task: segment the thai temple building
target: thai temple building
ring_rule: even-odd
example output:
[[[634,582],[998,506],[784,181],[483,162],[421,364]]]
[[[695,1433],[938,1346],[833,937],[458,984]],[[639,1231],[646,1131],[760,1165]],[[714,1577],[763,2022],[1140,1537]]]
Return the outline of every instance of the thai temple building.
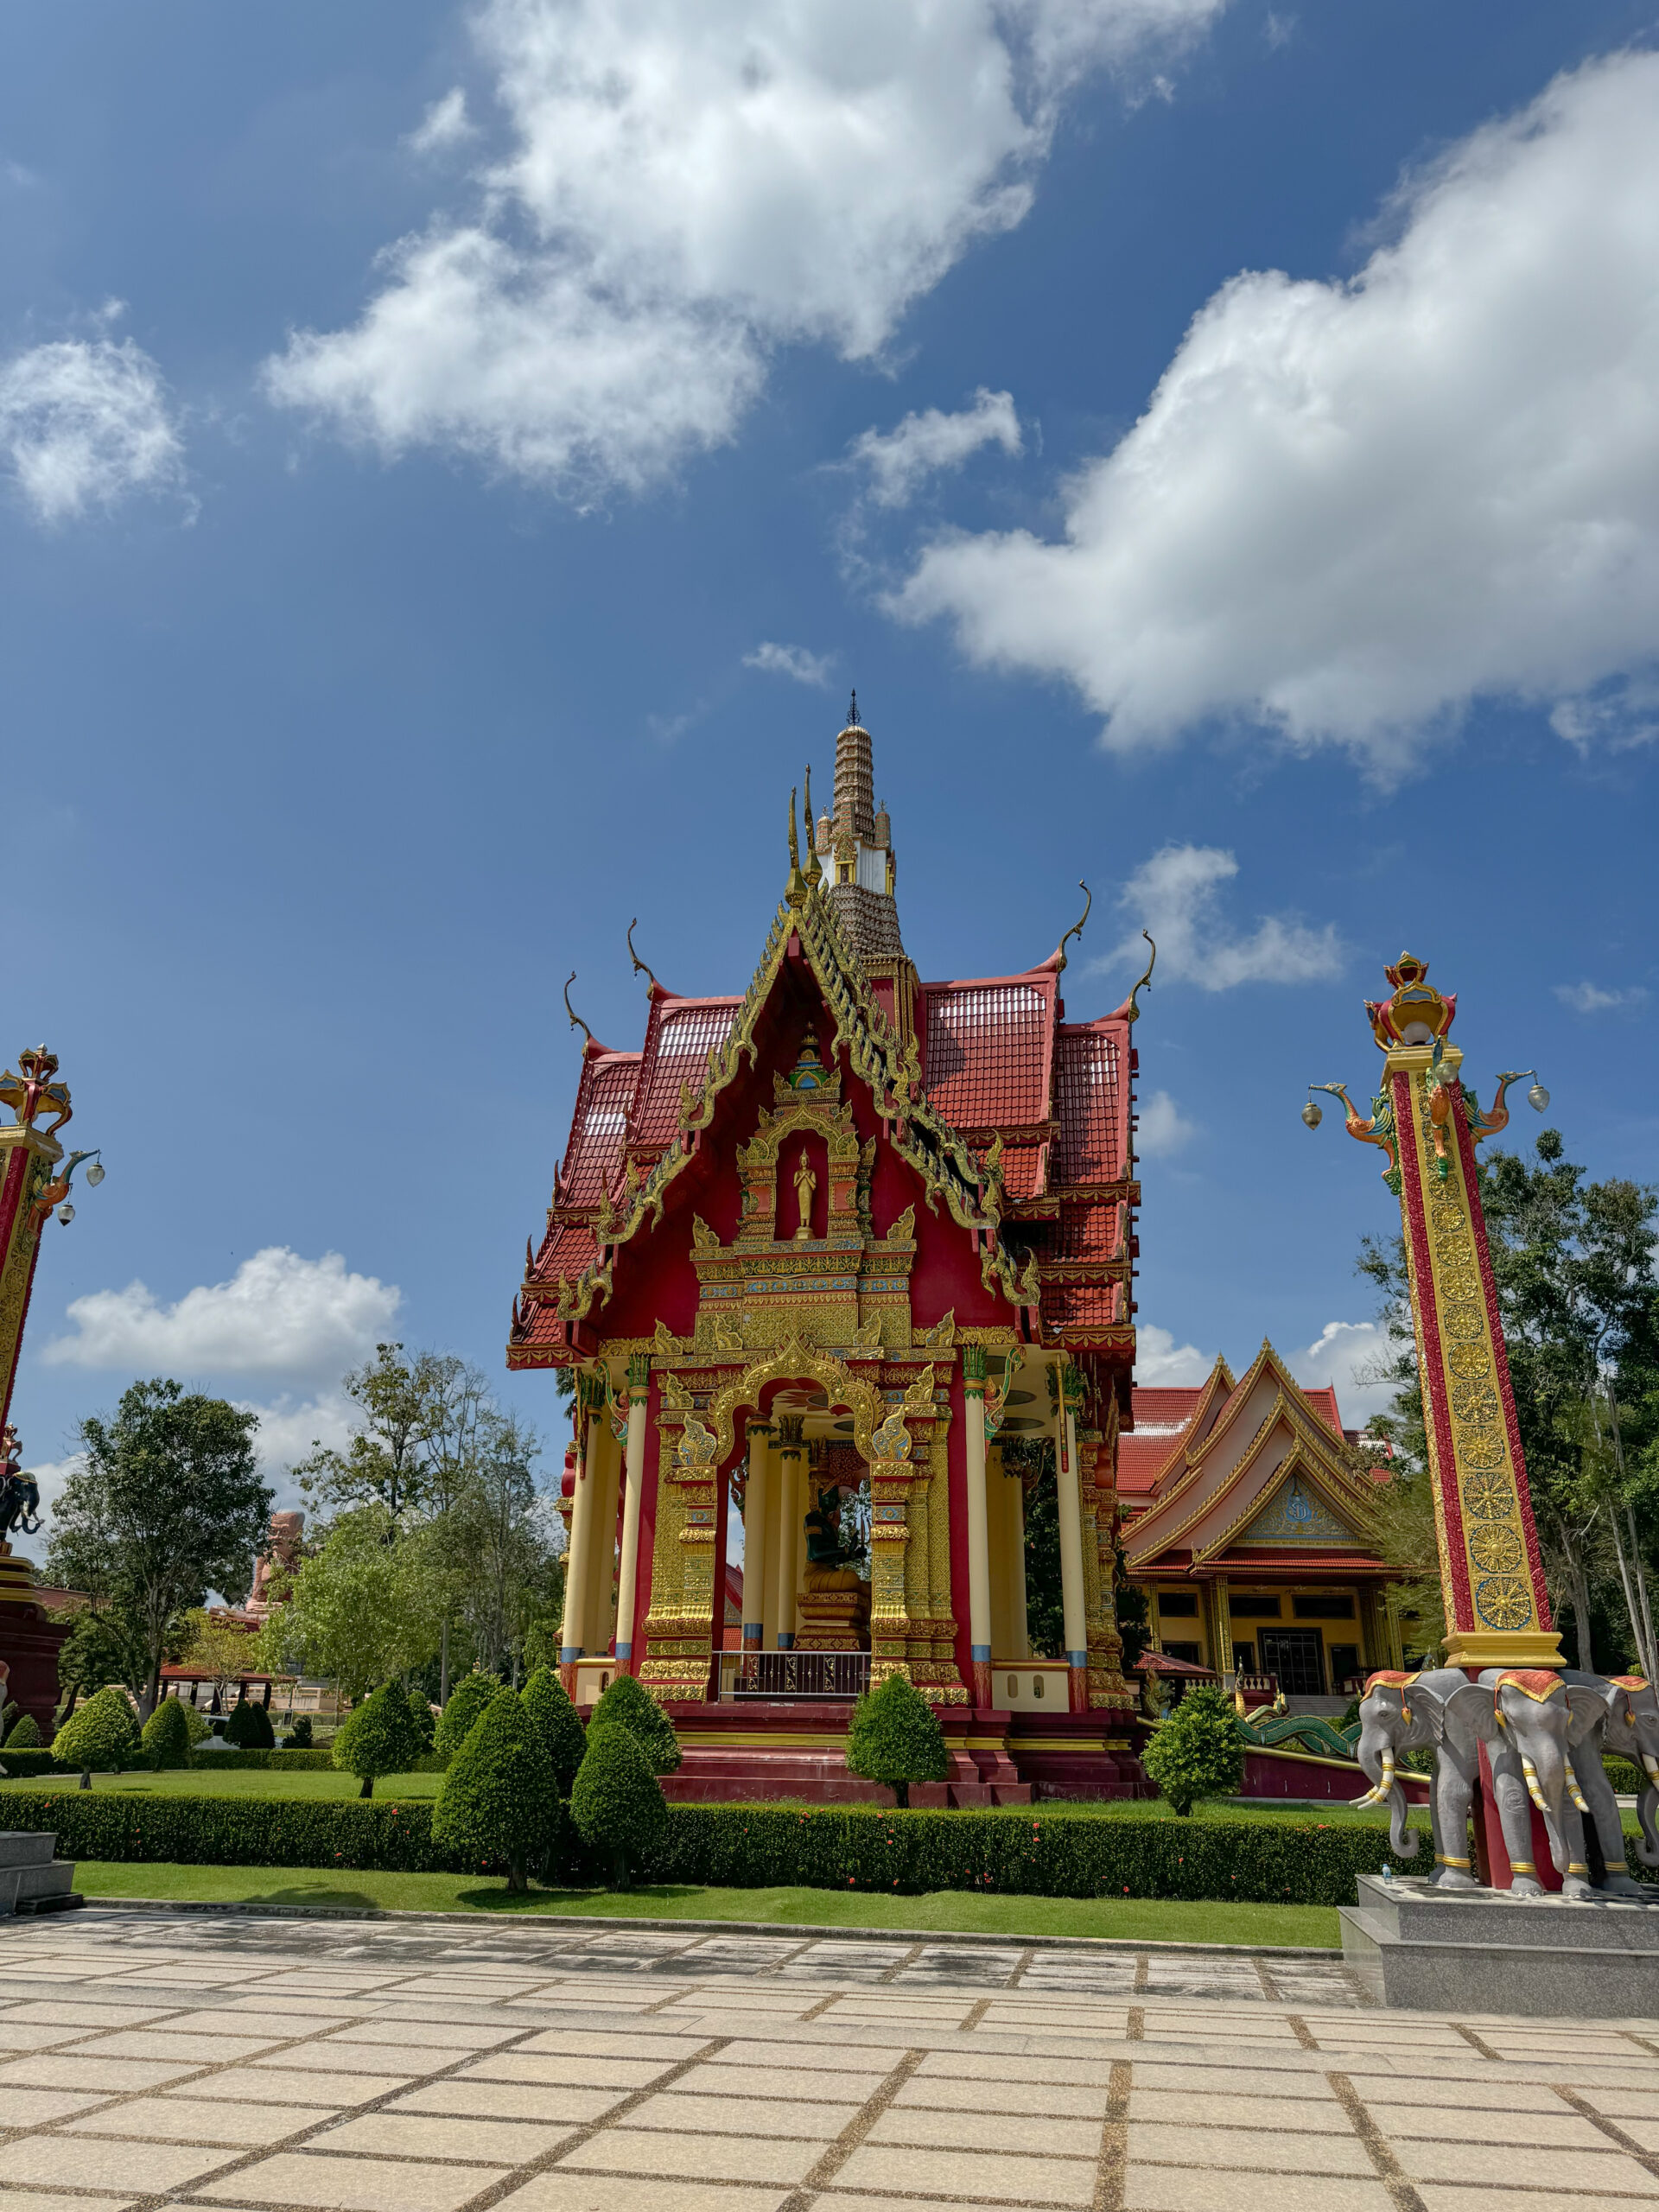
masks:
[[[904,944],[891,821],[876,802],[871,741],[855,707],[836,742],[833,802],[799,829],[791,796],[788,878],[746,990],[690,998],[649,977],[644,1042],[614,1050],[587,1033],[571,1131],[512,1311],[507,1364],[574,1372],[575,1432],[567,1459],[568,1587],[561,1659],[573,1695],[589,1705],[619,1668],[633,1671],[672,1712],[686,1756],[671,1795],[881,1796],[842,1765],[848,1701],[872,1680],[902,1669],[941,1713],[954,1770],[935,1802],[1145,1791],[1137,1682],[1126,1682],[1112,1595],[1122,1437],[1134,1427],[1136,993],[1103,1017],[1071,1019],[1062,990],[1072,930],[1048,957],[1002,976],[925,980]],[[1370,1592],[1360,1498],[1330,1422],[1267,1356],[1237,1387],[1224,1369],[1134,1466],[1162,1625],[1178,1647],[1228,1657],[1255,1590],[1325,1586],[1290,1534],[1241,1575],[1236,1553],[1258,1557],[1256,1527],[1305,1497],[1338,1543],[1342,1590]],[[1059,1649],[1033,1655],[1026,1587],[1025,1503],[1038,1465],[1052,1485],[1064,1618]],[[1254,1433],[1271,1405],[1287,1440],[1265,1453]]]
[[[1156,1648],[1233,1682],[1271,1682],[1302,1711],[1343,1705],[1370,1669],[1402,1666],[1400,1620],[1387,1601],[1396,1573],[1382,1559],[1375,1493],[1387,1470],[1382,1453],[1343,1431],[1334,1389],[1300,1387],[1265,1341],[1253,1365],[1239,1381],[1221,1359],[1202,1387],[1136,1389],[1133,1395],[1134,1432],[1121,1440],[1116,1478],[1128,1580],[1147,1591],[1150,1633]]]

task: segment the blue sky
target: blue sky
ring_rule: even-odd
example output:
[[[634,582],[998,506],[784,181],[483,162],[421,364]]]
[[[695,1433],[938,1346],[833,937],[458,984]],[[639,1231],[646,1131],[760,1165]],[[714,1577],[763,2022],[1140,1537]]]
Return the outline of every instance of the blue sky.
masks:
[[[15,1410],[31,1462],[61,1461],[76,1421],[140,1373],[168,1371],[265,1408],[272,1468],[339,1424],[338,1373],[388,1331],[499,1367],[509,1302],[563,1143],[578,1063],[560,986],[606,1042],[636,1043],[645,1014],[623,935],[679,990],[741,988],[782,887],[786,794],[809,757],[823,775],[855,683],[893,823],[906,942],[925,976],[1007,972],[1046,956],[1093,886],[1095,913],[1066,979],[1073,1015],[1106,1011],[1134,976],[1121,944],[1149,919],[1165,953],[1138,1034],[1147,1141],[1140,1300],[1149,1380],[1248,1359],[1264,1334],[1295,1355],[1370,1313],[1354,1249],[1392,1217],[1370,1155],[1296,1119],[1310,1079],[1369,1084],[1375,1058],[1358,1003],[1408,944],[1459,997],[1471,1071],[1536,1063],[1572,1152],[1600,1174],[1653,1172],[1655,593],[1659,575],[1659,68],[1637,7],[1168,0],[525,0],[135,12],[92,0],[0,23],[0,594],[13,928],[4,1048],[49,1040],[110,1176],[44,1249]],[[500,1375],[503,1395],[555,1429],[550,1384]],[[1325,1353],[1343,1381],[1365,1338],[1339,1332]]]

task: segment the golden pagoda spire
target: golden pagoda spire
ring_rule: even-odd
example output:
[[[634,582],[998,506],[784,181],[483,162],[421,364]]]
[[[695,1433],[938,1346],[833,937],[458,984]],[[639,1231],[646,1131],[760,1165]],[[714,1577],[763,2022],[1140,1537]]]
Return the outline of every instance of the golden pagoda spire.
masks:
[[[797,787],[791,789],[788,823],[788,845],[790,861],[790,873],[785,891],[786,900],[792,906],[798,906],[804,903],[807,887],[800,866],[797,820],[797,807],[798,791]]]
[[[808,763],[805,769],[804,787],[804,805],[808,853],[805,877],[808,883],[815,887],[822,880],[823,873],[817,849],[817,834],[810,791],[810,766]]]

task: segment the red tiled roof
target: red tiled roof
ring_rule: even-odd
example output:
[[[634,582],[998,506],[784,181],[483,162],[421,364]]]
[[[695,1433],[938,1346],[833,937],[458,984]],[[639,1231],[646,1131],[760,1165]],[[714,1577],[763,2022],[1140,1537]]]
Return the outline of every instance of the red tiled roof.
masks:
[[[1043,1256],[1055,1260],[1110,1259],[1116,1255],[1124,1240],[1123,1216],[1127,1210],[1118,1202],[1085,1201],[1064,1205]]]
[[[546,1280],[574,1280],[597,1255],[597,1240],[593,1228],[583,1222],[556,1222],[549,1230],[537,1263],[537,1274]]]
[[[1058,977],[1039,973],[1023,976],[923,985],[922,1052],[925,1090],[932,1106],[958,1129],[1008,1128],[1042,1122],[1048,1119],[1053,1016]]]
[[[1061,1027],[1058,1041],[1055,1108],[1060,1130],[1051,1175],[1055,1185],[1111,1182],[1124,1173],[1128,1133],[1120,1033],[1102,1024],[1085,1027]]]
[[[1019,1203],[1039,1195],[1045,1190],[1046,1158],[1049,1147],[1046,1141],[1033,1145],[1011,1146],[1005,1150],[1001,1162],[1004,1192],[1010,1204]]]
[[[1179,1440],[1172,1435],[1127,1433],[1121,1436],[1118,1449],[1118,1488],[1121,1495],[1146,1496],[1153,1490],[1156,1477]]]
[[[1042,1286],[1041,1307],[1044,1321],[1058,1326],[1114,1325],[1122,1318],[1123,1287],[1116,1282],[1089,1283],[1049,1281]]]
[[[639,1053],[590,1052],[585,1055],[575,1109],[558,1193],[560,1205],[576,1207],[598,1206],[603,1191],[613,1184],[620,1170],[629,1111],[642,1058]]]
[[[1344,1433],[1334,1386],[1301,1386],[1305,1395],[1314,1413],[1341,1439]]]
[[[630,1146],[658,1150],[670,1143],[678,1128],[681,1084],[689,1083],[695,1094],[702,1089],[709,1054],[725,1042],[741,1001],[736,997],[679,1000],[653,995],[645,1041],[627,1135]]]
[[[1133,1414],[1137,1430],[1147,1425],[1160,1427],[1179,1425],[1185,1427],[1195,1410],[1205,1386],[1135,1386],[1132,1395]]]

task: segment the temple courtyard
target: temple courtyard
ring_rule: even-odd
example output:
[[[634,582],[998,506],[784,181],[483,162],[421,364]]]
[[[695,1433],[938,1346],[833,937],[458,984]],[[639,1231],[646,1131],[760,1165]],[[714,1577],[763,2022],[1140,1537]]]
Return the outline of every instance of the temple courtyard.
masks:
[[[313,2208],[315,2212],[896,2212],[899,2205],[1082,2207],[1095,2212],[1499,2212],[1502,2207],[1611,2208],[1659,2200],[1659,2020],[1543,2021],[1375,2011],[1331,1953],[903,1940],[563,1923],[480,1931],[449,1920],[303,1919],[92,1907],[68,1918],[0,1927],[0,2212],[183,2207]]]

